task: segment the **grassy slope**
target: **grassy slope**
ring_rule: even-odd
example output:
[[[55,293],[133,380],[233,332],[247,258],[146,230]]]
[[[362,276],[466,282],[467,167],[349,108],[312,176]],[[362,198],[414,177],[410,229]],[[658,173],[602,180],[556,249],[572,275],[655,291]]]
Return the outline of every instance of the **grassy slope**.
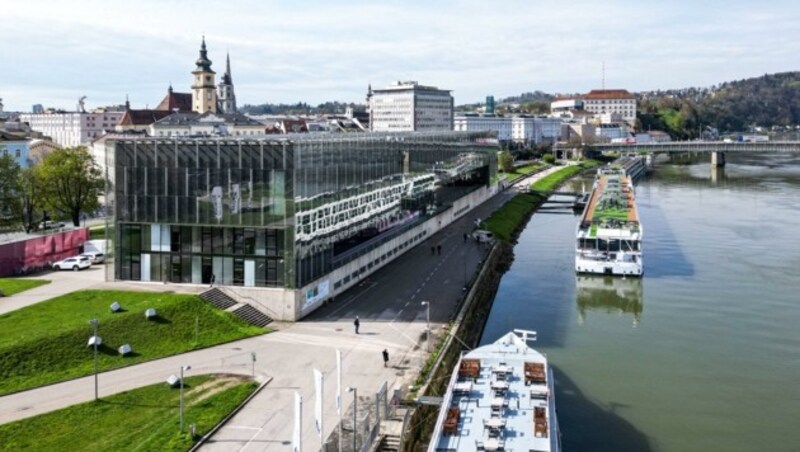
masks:
[[[514,168],[514,171],[509,173],[498,173],[499,178],[504,179],[513,179],[518,177],[522,175],[526,175],[532,173],[541,169],[547,166],[547,165],[539,163],[530,164]]]
[[[164,383],[133,390],[105,398],[97,402],[90,402],[0,426],[0,450],[18,450],[23,449],[61,451],[129,450],[188,450],[194,442],[188,433],[179,434],[179,390],[170,388]],[[184,391],[186,432],[189,424],[195,424],[198,439],[244,400],[257,386],[254,382],[238,380],[236,384],[202,400],[197,399],[209,395],[210,387],[205,389],[193,389],[204,383],[211,386],[222,382],[211,376],[187,377]]]
[[[196,296],[147,292],[93,291],[78,291],[0,316],[0,391],[0,395],[90,374],[93,370],[93,350],[85,345],[93,330],[87,320],[99,318],[99,335],[103,340],[98,360],[101,371],[172,355],[263,333],[265,330],[250,325],[229,313],[216,309]],[[115,349],[128,342],[134,351],[130,356],[120,357]],[[158,317],[156,321],[144,319],[144,311],[151,307],[157,309]],[[119,301],[125,312],[112,314],[108,308],[112,301]],[[199,322],[199,340],[195,343],[195,324],[197,318]]]
[[[495,236],[504,241],[510,240],[514,232],[528,216],[545,198],[540,195],[529,193],[520,193],[510,200],[495,212],[483,223],[483,227],[491,231]],[[532,185],[533,190],[549,191],[554,189],[567,179],[586,169],[597,166],[597,162],[589,160],[579,165],[568,166],[541,179]]]
[[[50,283],[50,280],[38,279],[24,279],[4,278],[0,278],[0,290],[6,297],[21,292]]]

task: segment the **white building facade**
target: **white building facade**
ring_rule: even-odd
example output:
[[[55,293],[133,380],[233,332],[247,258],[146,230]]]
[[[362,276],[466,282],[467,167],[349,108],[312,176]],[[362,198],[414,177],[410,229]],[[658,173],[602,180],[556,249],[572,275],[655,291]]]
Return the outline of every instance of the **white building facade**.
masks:
[[[112,111],[104,109],[99,109],[90,113],[84,112],[59,112],[36,114],[20,114],[20,121],[29,124],[31,129],[51,138],[53,142],[63,147],[71,147],[87,145],[104,134],[106,130],[112,130],[124,114],[124,111]]]
[[[562,121],[558,118],[547,118],[524,116],[505,117],[489,115],[483,116],[473,114],[456,116],[454,120],[454,130],[475,132],[484,131],[493,131],[497,133],[499,142],[512,142],[528,146],[534,146],[546,142],[555,142],[561,138]]]
[[[637,110],[635,97],[625,89],[615,89],[613,90],[593,90],[583,97],[583,105],[585,110],[601,118],[605,115],[611,116],[617,114],[629,125],[633,126],[636,120],[636,116]]]
[[[398,82],[384,89],[370,90],[367,98],[370,117],[370,130],[379,132],[453,130],[453,98],[449,90],[441,90],[435,87],[419,85],[416,81]]]
[[[471,115],[464,115],[456,116],[453,123],[455,131],[466,131],[475,132],[488,130],[497,132],[499,142],[508,142],[512,140],[512,125],[515,118],[489,115],[483,116],[473,114]]]

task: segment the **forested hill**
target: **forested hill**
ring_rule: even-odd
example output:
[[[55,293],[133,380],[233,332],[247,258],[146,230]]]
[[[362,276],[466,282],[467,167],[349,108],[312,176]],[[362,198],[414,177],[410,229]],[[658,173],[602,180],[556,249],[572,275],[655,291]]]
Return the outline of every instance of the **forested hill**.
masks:
[[[641,129],[666,130],[676,139],[696,138],[699,132],[708,126],[716,127],[722,132],[746,131],[752,126],[770,127],[777,126],[794,126],[800,124],[800,72],[786,72],[724,83],[708,88],[691,88],[678,90],[656,91],[637,93],[639,117]]]

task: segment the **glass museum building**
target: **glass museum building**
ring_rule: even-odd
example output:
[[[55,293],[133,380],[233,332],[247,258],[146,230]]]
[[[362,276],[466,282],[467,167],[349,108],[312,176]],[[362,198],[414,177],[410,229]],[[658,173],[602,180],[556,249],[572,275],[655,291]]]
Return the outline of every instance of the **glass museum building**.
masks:
[[[112,218],[107,239],[107,280],[154,282],[197,286],[196,292],[213,284],[235,299],[243,298],[269,315],[280,320],[297,320],[463,215],[495,193],[497,140],[491,132],[444,132],[329,135],[302,134],[259,138],[155,138],[111,139],[106,142],[107,204]]]

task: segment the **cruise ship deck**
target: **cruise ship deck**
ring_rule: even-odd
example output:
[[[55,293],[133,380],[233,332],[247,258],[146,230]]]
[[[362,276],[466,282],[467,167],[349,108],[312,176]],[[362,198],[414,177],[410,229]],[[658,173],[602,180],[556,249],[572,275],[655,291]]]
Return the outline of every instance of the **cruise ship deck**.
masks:
[[[468,352],[462,356],[453,373],[446,393],[428,451],[560,451],[560,442],[556,417],[552,372],[544,355],[527,346],[526,339],[535,336],[535,332],[518,332],[523,338],[512,332],[505,335],[495,342]]]

